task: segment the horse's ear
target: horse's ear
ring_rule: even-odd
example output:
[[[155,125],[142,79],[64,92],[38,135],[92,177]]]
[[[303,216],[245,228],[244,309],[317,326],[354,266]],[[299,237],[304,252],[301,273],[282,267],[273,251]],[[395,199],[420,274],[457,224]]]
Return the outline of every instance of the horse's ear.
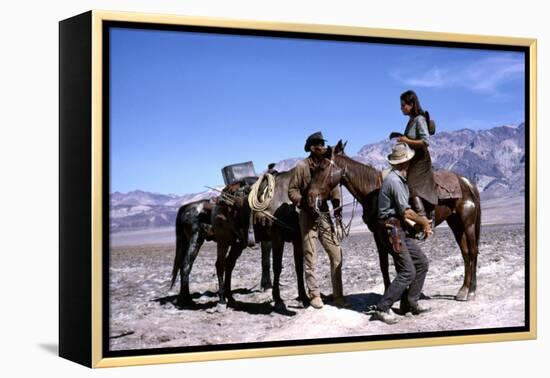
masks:
[[[346,145],[347,145],[347,141],[343,143],[340,139],[335,147],[335,151],[334,149],[335,154],[339,154],[343,153]]]

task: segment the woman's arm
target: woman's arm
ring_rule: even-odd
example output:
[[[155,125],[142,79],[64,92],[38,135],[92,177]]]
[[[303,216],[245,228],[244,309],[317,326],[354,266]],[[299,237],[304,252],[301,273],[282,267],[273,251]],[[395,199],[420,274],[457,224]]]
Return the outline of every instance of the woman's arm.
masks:
[[[408,144],[411,148],[415,149],[419,149],[427,147],[427,145],[423,139],[415,140],[409,138],[405,136],[401,136],[400,138],[399,136],[398,142],[404,143]]]
[[[417,116],[414,120],[415,123],[411,130],[415,130],[414,134],[417,135],[415,139],[408,138],[407,136],[403,136],[398,139],[399,142],[406,143],[413,149],[423,149],[429,147],[429,134],[426,121],[423,116]]]

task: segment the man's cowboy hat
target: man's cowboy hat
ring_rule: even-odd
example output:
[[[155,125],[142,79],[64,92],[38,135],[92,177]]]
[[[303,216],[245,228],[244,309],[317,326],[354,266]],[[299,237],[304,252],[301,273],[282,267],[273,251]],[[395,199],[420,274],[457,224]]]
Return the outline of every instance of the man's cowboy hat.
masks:
[[[397,165],[408,161],[412,159],[415,155],[415,151],[410,148],[407,144],[403,143],[398,143],[393,146],[392,151],[387,157],[388,162],[392,165]]]
[[[315,144],[315,142],[321,142],[324,144],[326,141],[323,136],[321,132],[318,132],[314,133],[307,138],[306,143],[304,149],[306,152],[310,152],[310,150],[311,146]]]

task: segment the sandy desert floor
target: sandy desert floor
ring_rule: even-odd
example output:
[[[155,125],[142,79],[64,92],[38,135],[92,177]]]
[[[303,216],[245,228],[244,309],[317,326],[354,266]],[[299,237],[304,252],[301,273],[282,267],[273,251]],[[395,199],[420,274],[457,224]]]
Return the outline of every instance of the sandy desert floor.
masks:
[[[217,312],[217,281],[214,264],[216,253],[215,243],[205,243],[192,270],[190,286],[196,305],[191,308],[178,308],[172,302],[180,287],[169,288],[174,252],[174,244],[113,247],[111,251],[110,272],[110,350],[122,350],[305,339],[458,330],[523,326],[525,321],[525,225],[483,226],[480,246],[477,295],[475,301],[455,302],[454,296],[462,283],[464,271],[461,254],[448,228],[438,228],[434,237],[419,244],[430,260],[430,267],[423,293],[429,298],[422,301],[432,308],[431,312],[417,316],[405,315],[397,325],[387,325],[374,319],[366,312],[369,306],[375,304],[384,291],[376,250],[370,233],[354,233],[343,241],[344,260],[343,273],[345,296],[352,306],[348,310],[331,306],[329,296],[323,309],[304,308],[297,300],[296,278],[290,244],[285,248],[281,292],[289,312],[283,315],[274,311],[270,290],[264,292],[260,290],[260,248],[245,250],[237,263],[233,276],[233,288],[236,304],[223,312]],[[328,296],[331,292],[328,259],[323,250],[319,249],[317,274],[323,294]],[[390,272],[395,272],[391,264]]]

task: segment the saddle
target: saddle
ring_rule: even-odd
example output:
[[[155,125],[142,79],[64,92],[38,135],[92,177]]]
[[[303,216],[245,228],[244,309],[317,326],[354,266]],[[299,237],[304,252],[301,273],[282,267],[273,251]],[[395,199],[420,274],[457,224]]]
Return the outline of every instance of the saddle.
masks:
[[[462,198],[462,190],[461,190],[459,178],[456,173],[450,171],[444,170],[435,170],[434,173],[434,179],[436,186],[437,195],[439,200],[458,199]]]

